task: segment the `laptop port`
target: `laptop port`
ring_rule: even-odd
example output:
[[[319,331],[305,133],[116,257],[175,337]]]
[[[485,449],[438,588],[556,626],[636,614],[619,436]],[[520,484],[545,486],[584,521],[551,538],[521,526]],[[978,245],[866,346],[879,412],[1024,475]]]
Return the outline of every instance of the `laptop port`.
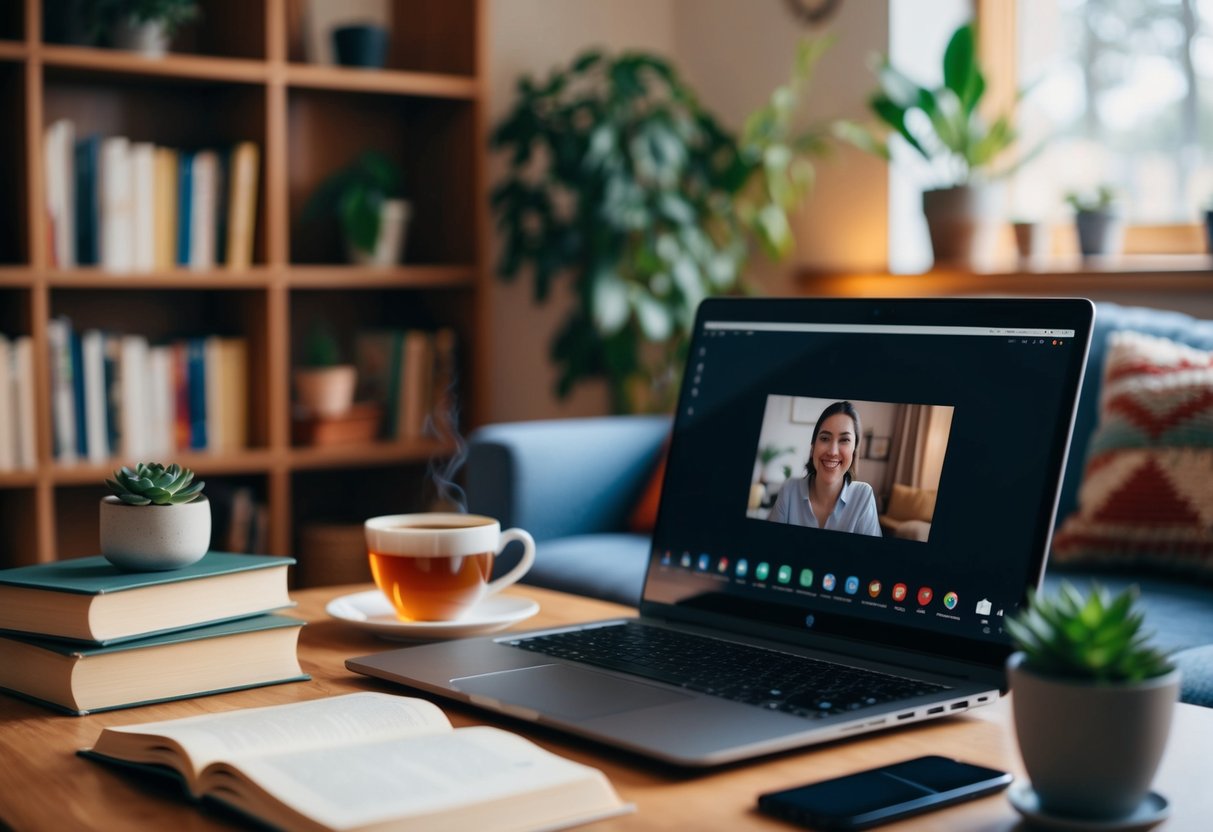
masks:
[[[939,706],[928,709],[926,713],[929,715],[939,714],[944,712],[944,706]]]
[[[967,700],[966,700],[951,704],[950,709],[953,710],[958,710],[962,709],[967,708],[969,704]]]
[[[914,712],[908,712],[898,715],[897,718],[899,720],[905,720],[911,718],[915,715]]]

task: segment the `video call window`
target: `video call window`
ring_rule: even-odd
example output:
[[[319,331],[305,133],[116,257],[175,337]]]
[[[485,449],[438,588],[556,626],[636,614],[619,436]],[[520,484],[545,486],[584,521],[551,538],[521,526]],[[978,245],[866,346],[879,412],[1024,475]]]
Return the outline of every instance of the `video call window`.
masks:
[[[768,395],[757,443],[747,509],[749,518],[836,531],[925,542],[929,539],[954,411],[950,406]]]

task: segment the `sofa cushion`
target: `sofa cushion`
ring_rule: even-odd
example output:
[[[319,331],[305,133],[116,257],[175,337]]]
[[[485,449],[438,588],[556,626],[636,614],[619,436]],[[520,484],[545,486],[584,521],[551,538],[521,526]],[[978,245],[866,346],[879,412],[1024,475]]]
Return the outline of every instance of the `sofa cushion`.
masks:
[[[932,521],[937,497],[937,491],[933,489],[926,489],[895,483],[892,488],[886,513],[890,518],[901,521],[916,520],[928,523]]]
[[[1213,575],[1213,445],[1213,354],[1135,331],[1110,334],[1103,376],[1099,422],[1091,438],[1078,511],[1064,522],[1053,540],[1054,559],[1059,564],[1090,563],[1163,568]]]
[[[535,564],[523,581],[533,585],[626,604],[634,607],[639,605],[651,543],[647,535],[605,533],[572,536],[537,542]]]

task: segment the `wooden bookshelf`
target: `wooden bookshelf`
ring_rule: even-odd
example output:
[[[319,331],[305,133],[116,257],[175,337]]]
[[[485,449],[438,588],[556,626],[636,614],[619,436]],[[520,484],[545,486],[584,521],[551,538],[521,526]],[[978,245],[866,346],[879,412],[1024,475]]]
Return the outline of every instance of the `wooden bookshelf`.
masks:
[[[15,0],[0,12],[0,176],[9,184],[0,195],[0,333],[33,340],[36,384],[37,466],[32,470],[0,473],[0,568],[95,553],[98,500],[107,493],[101,481],[116,467],[138,461],[113,457],[104,464],[61,464],[53,458],[48,320],[66,314],[78,330],[93,327],[160,340],[215,333],[243,337],[249,346],[248,447],[234,452],[182,453],[173,457],[209,481],[250,487],[268,515],[268,552],[293,555],[301,521],[355,522],[375,514],[414,510],[423,505],[427,464],[454,452],[448,444],[432,441],[379,441],[357,446],[293,447],[290,377],[308,327],[317,319],[331,323],[346,348],[360,329],[376,327],[450,327],[457,333],[463,430],[474,423],[485,384],[475,358],[483,352],[485,258],[481,239],[487,224],[483,160],[485,107],[484,0],[390,0],[394,27],[387,68],[373,72],[307,63],[305,0],[201,0],[203,18],[177,34],[169,55],[155,60],[118,50],[53,42],[63,30],[63,0]],[[253,258],[249,269],[113,274],[97,267],[63,269],[53,266],[45,201],[43,133],[59,118],[72,119],[78,135],[120,135],[171,147],[202,148],[253,140],[261,150]],[[303,207],[318,182],[368,148],[381,151],[403,167],[413,212],[404,264],[384,270],[347,265],[334,221],[304,222]]]

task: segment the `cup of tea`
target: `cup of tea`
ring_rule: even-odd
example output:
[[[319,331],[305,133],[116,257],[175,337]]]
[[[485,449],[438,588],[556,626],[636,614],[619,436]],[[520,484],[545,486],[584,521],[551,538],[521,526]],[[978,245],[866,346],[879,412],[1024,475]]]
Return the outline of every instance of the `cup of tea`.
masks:
[[[416,513],[375,517],[367,520],[364,526],[371,570],[375,583],[391,602],[399,619],[406,621],[432,621],[455,620],[467,614],[480,600],[511,585],[524,576],[533,564],[535,555],[534,540],[528,532],[515,528],[502,531],[498,521],[486,516],[450,513]],[[524,545],[521,561],[504,576],[490,581],[494,559],[508,543],[516,540]]]

